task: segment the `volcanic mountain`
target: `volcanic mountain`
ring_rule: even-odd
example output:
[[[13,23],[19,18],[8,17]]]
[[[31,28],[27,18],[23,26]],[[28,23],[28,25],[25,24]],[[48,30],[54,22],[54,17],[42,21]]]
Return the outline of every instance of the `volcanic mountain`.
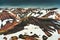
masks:
[[[31,24],[39,26],[47,35],[47,36],[51,36],[52,34],[48,32],[53,32],[53,31],[60,30],[60,26],[58,21],[54,19],[48,18],[42,18],[44,19],[35,17],[30,16],[32,17],[28,16],[30,17],[25,17],[24,20],[23,19],[21,23],[17,23],[15,19],[17,19],[13,16],[11,16],[13,15],[5,11],[3,11],[0,15],[0,20],[5,21],[3,20],[9,19],[13,19],[13,22],[12,23],[8,22],[5,24],[7,25],[4,25],[0,30],[1,35],[2,34],[6,34],[4,35],[9,34],[15,33],[24,29],[24,25],[25,26],[29,24]],[[52,26],[54,28],[49,27]],[[49,14],[50,16],[50,13]],[[45,17],[45,16],[44,15],[44,17]],[[47,17],[48,17],[48,16],[47,15]],[[56,29],[57,30],[55,30],[55,29]]]

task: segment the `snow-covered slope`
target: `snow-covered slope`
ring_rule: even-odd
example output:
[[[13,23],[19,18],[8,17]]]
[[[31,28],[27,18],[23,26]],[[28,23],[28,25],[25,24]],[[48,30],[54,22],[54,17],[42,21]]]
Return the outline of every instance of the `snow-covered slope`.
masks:
[[[19,32],[7,35],[0,35],[0,40],[3,40],[3,37],[7,37],[8,40],[11,40],[9,39],[13,36],[17,36],[18,38],[20,34],[24,35],[24,34],[28,35],[32,36],[30,35],[37,34],[40,38],[42,40],[42,36],[46,34],[39,28],[40,27],[35,25],[29,24],[31,25],[25,26],[24,30],[20,31]],[[57,31],[51,34],[54,34],[52,36],[47,39],[49,40],[58,40],[58,39],[60,36],[60,34],[57,33]],[[31,31],[32,33],[33,34],[30,33]],[[18,39],[20,40],[20,38]],[[35,30],[35,28],[36,28],[36,29]],[[22,38],[22,40],[23,40],[23,39]]]

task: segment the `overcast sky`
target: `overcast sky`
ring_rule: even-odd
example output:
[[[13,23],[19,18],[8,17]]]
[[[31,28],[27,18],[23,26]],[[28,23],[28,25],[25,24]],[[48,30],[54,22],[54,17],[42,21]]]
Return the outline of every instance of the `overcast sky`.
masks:
[[[59,7],[60,6],[59,3],[60,5],[60,0],[0,0],[0,6],[18,6],[25,7],[32,6],[35,7],[33,6],[38,7]]]

